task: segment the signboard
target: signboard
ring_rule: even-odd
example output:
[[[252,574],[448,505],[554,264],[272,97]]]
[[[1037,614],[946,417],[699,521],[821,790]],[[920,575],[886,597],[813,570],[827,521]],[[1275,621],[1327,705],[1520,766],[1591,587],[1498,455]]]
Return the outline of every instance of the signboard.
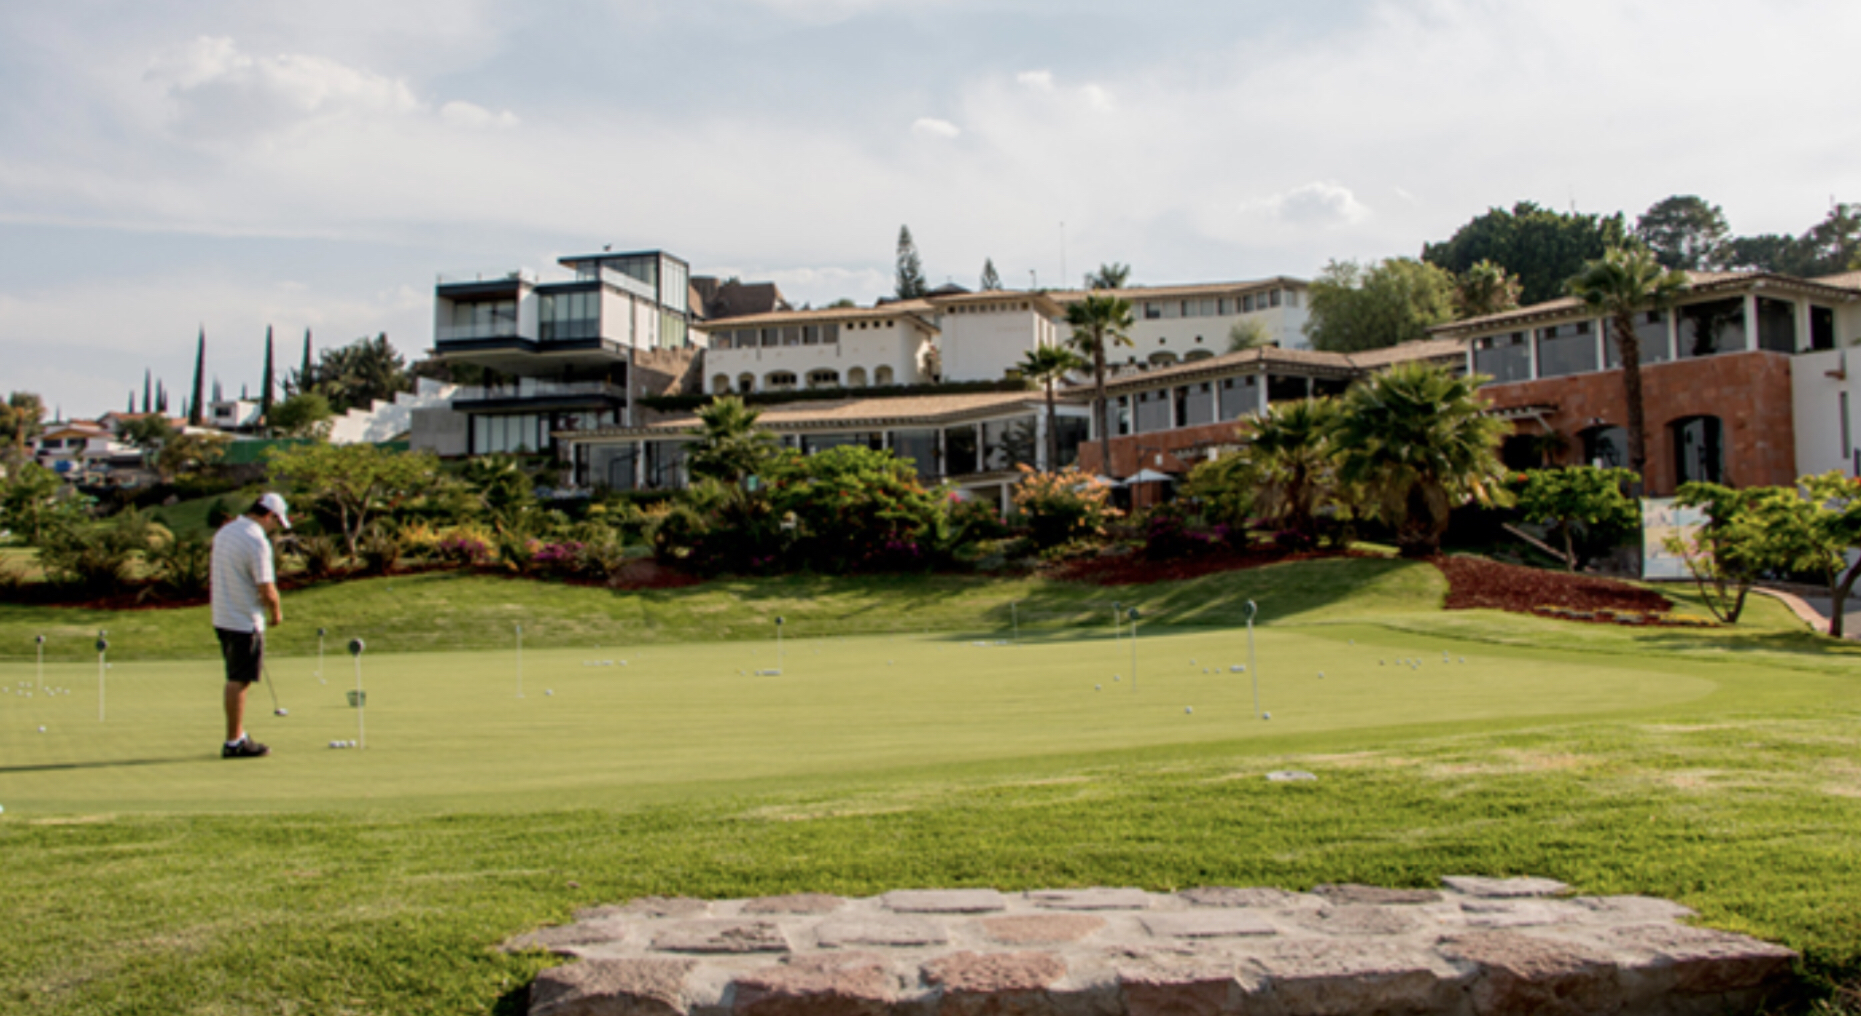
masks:
[[[1646,580],[1686,580],[1692,578],[1683,558],[1667,548],[1667,540],[1675,536],[1690,542],[1708,519],[1701,509],[1679,506],[1673,498],[1643,498],[1641,502],[1643,546],[1642,559],[1642,577]]]

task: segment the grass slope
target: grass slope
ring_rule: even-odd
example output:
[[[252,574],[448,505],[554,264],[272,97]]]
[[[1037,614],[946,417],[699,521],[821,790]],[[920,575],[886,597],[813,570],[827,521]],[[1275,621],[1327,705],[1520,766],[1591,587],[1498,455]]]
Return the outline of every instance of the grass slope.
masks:
[[[200,659],[204,618],[181,610],[81,618],[45,609],[0,612],[0,647],[60,632],[46,682],[73,695],[19,697],[35,668],[17,651],[0,666],[0,858],[0,913],[24,930],[0,950],[0,1009],[27,1013],[522,1012],[521,986],[550,957],[497,953],[495,942],[588,905],[648,893],[730,896],[807,889],[852,893],[925,885],[1308,885],[1341,879],[1418,886],[1455,872],[1552,875],[1590,892],[1645,892],[1686,901],[1708,922],[1791,944],[1824,980],[1861,976],[1861,765],[1861,652],[1816,640],[1766,606],[1737,631],[1644,631],[1439,608],[1440,577],[1428,566],[1361,560],[1311,562],[1136,590],[938,578],[836,582],[801,578],[632,595],[439,574],[295,593],[275,670],[293,714],[275,719],[261,690],[254,726],[282,748],[272,760],[224,765],[198,757],[215,724],[213,664]],[[303,639],[318,623],[402,652],[368,656],[370,751],[319,748],[353,728],[336,692],[354,675],[335,657],[318,684]],[[1262,602],[1259,661],[1270,724],[1251,719],[1251,681],[1218,667],[1244,661],[1245,635],[1229,627],[1249,596]],[[1129,646],[1106,638],[1112,599],[1144,606],[1137,692],[1127,690]],[[84,649],[96,625],[112,629],[111,718],[97,735],[94,656]],[[526,698],[516,700],[508,625],[526,625]],[[769,618],[789,619],[781,677],[736,676],[774,665]],[[1268,784],[1261,774],[1291,765],[1318,773],[1316,784]],[[1023,618],[1023,646],[983,645],[1006,637],[1010,602]]]

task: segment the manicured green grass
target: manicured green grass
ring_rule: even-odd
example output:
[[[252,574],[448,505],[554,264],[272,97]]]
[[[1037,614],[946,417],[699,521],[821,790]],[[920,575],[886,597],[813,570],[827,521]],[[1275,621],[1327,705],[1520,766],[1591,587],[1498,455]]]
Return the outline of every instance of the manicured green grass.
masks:
[[[520,986],[550,957],[498,953],[495,943],[589,904],[649,893],[731,896],[806,889],[865,894],[900,886],[1310,884],[1346,880],[1421,886],[1452,872],[1551,875],[1589,892],[1643,892],[1683,900],[1710,922],[1793,945],[1819,979],[1861,976],[1861,652],[1814,639],[1767,603],[1739,631],[1631,630],[1480,612],[1440,612],[1440,577],[1427,565],[1362,560],[1311,562],[1136,590],[961,579],[771,580],[638,595],[441,574],[293,593],[272,670],[291,715],[273,718],[265,689],[255,689],[253,727],[279,754],[249,764],[215,760],[217,679],[200,612],[138,612],[95,617],[10,608],[0,614],[0,781],[0,911],[20,930],[0,952],[0,1009],[30,1013],[521,1012]],[[315,625],[367,637],[368,751],[330,751],[327,741],[354,736],[349,660],[332,652],[315,678]],[[1254,719],[1241,618],[1248,597],[1262,604],[1257,660],[1269,723]],[[22,698],[34,630],[57,633],[45,683],[73,694]],[[1112,599],[1144,609],[1134,692],[1127,643],[1108,637]],[[107,721],[96,721],[94,627],[112,629]],[[510,625],[525,624],[525,698],[517,700]],[[1261,775],[1288,766],[1318,773],[1316,784],[1268,784]],[[771,619],[787,618],[782,675],[754,675],[775,665]],[[1023,622],[1021,645],[1007,645],[1011,604]]]

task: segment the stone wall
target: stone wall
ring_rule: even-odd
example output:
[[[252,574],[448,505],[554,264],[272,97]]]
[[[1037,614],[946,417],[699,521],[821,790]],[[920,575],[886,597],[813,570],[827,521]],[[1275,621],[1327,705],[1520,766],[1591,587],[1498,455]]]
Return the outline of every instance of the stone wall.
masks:
[[[648,899],[581,912],[576,923],[519,936],[507,949],[543,948],[577,960],[539,974],[529,998],[531,1016],[838,1016],[1014,1014],[1018,1016],[1213,1016],[1254,1013],[1276,1016],[1598,1014],[1682,1016],[1750,1012],[1791,985],[1793,952],[1748,937],[1680,924],[1688,909],[1651,897],[1567,897],[1563,885],[1543,879],[1448,878],[1444,891],[1322,885],[1308,894],[1272,889],[1203,888],[1172,894],[1105,888],[1002,893],[989,889],[899,891],[861,900],[811,893],[742,900]]]

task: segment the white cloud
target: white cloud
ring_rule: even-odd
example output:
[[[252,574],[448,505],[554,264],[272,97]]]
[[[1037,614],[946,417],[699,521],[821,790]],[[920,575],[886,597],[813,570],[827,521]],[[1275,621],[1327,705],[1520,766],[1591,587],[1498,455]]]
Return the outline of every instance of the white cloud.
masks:
[[[912,131],[917,134],[923,136],[946,138],[954,138],[961,134],[961,129],[954,124],[946,120],[928,117],[922,117],[913,122]]]
[[[439,111],[442,120],[451,125],[473,129],[508,129],[519,125],[519,118],[508,110],[495,113],[485,108],[469,102],[455,100],[444,104]]]
[[[243,53],[231,38],[205,36],[159,57],[147,74],[148,79],[162,87],[171,102],[176,125],[187,132],[211,136],[239,135],[281,129],[314,117],[348,114],[372,115],[413,113],[423,106],[404,81],[350,67],[322,57],[299,54],[256,57]]]
[[[1055,85],[1052,73],[1046,70],[1023,71],[1016,76],[1017,82],[1023,86],[1042,91],[1051,91]]]
[[[1371,215],[1370,209],[1361,203],[1350,189],[1332,181],[1313,181],[1258,203],[1258,207],[1269,210],[1282,221],[1295,226],[1332,227],[1360,223]]]

